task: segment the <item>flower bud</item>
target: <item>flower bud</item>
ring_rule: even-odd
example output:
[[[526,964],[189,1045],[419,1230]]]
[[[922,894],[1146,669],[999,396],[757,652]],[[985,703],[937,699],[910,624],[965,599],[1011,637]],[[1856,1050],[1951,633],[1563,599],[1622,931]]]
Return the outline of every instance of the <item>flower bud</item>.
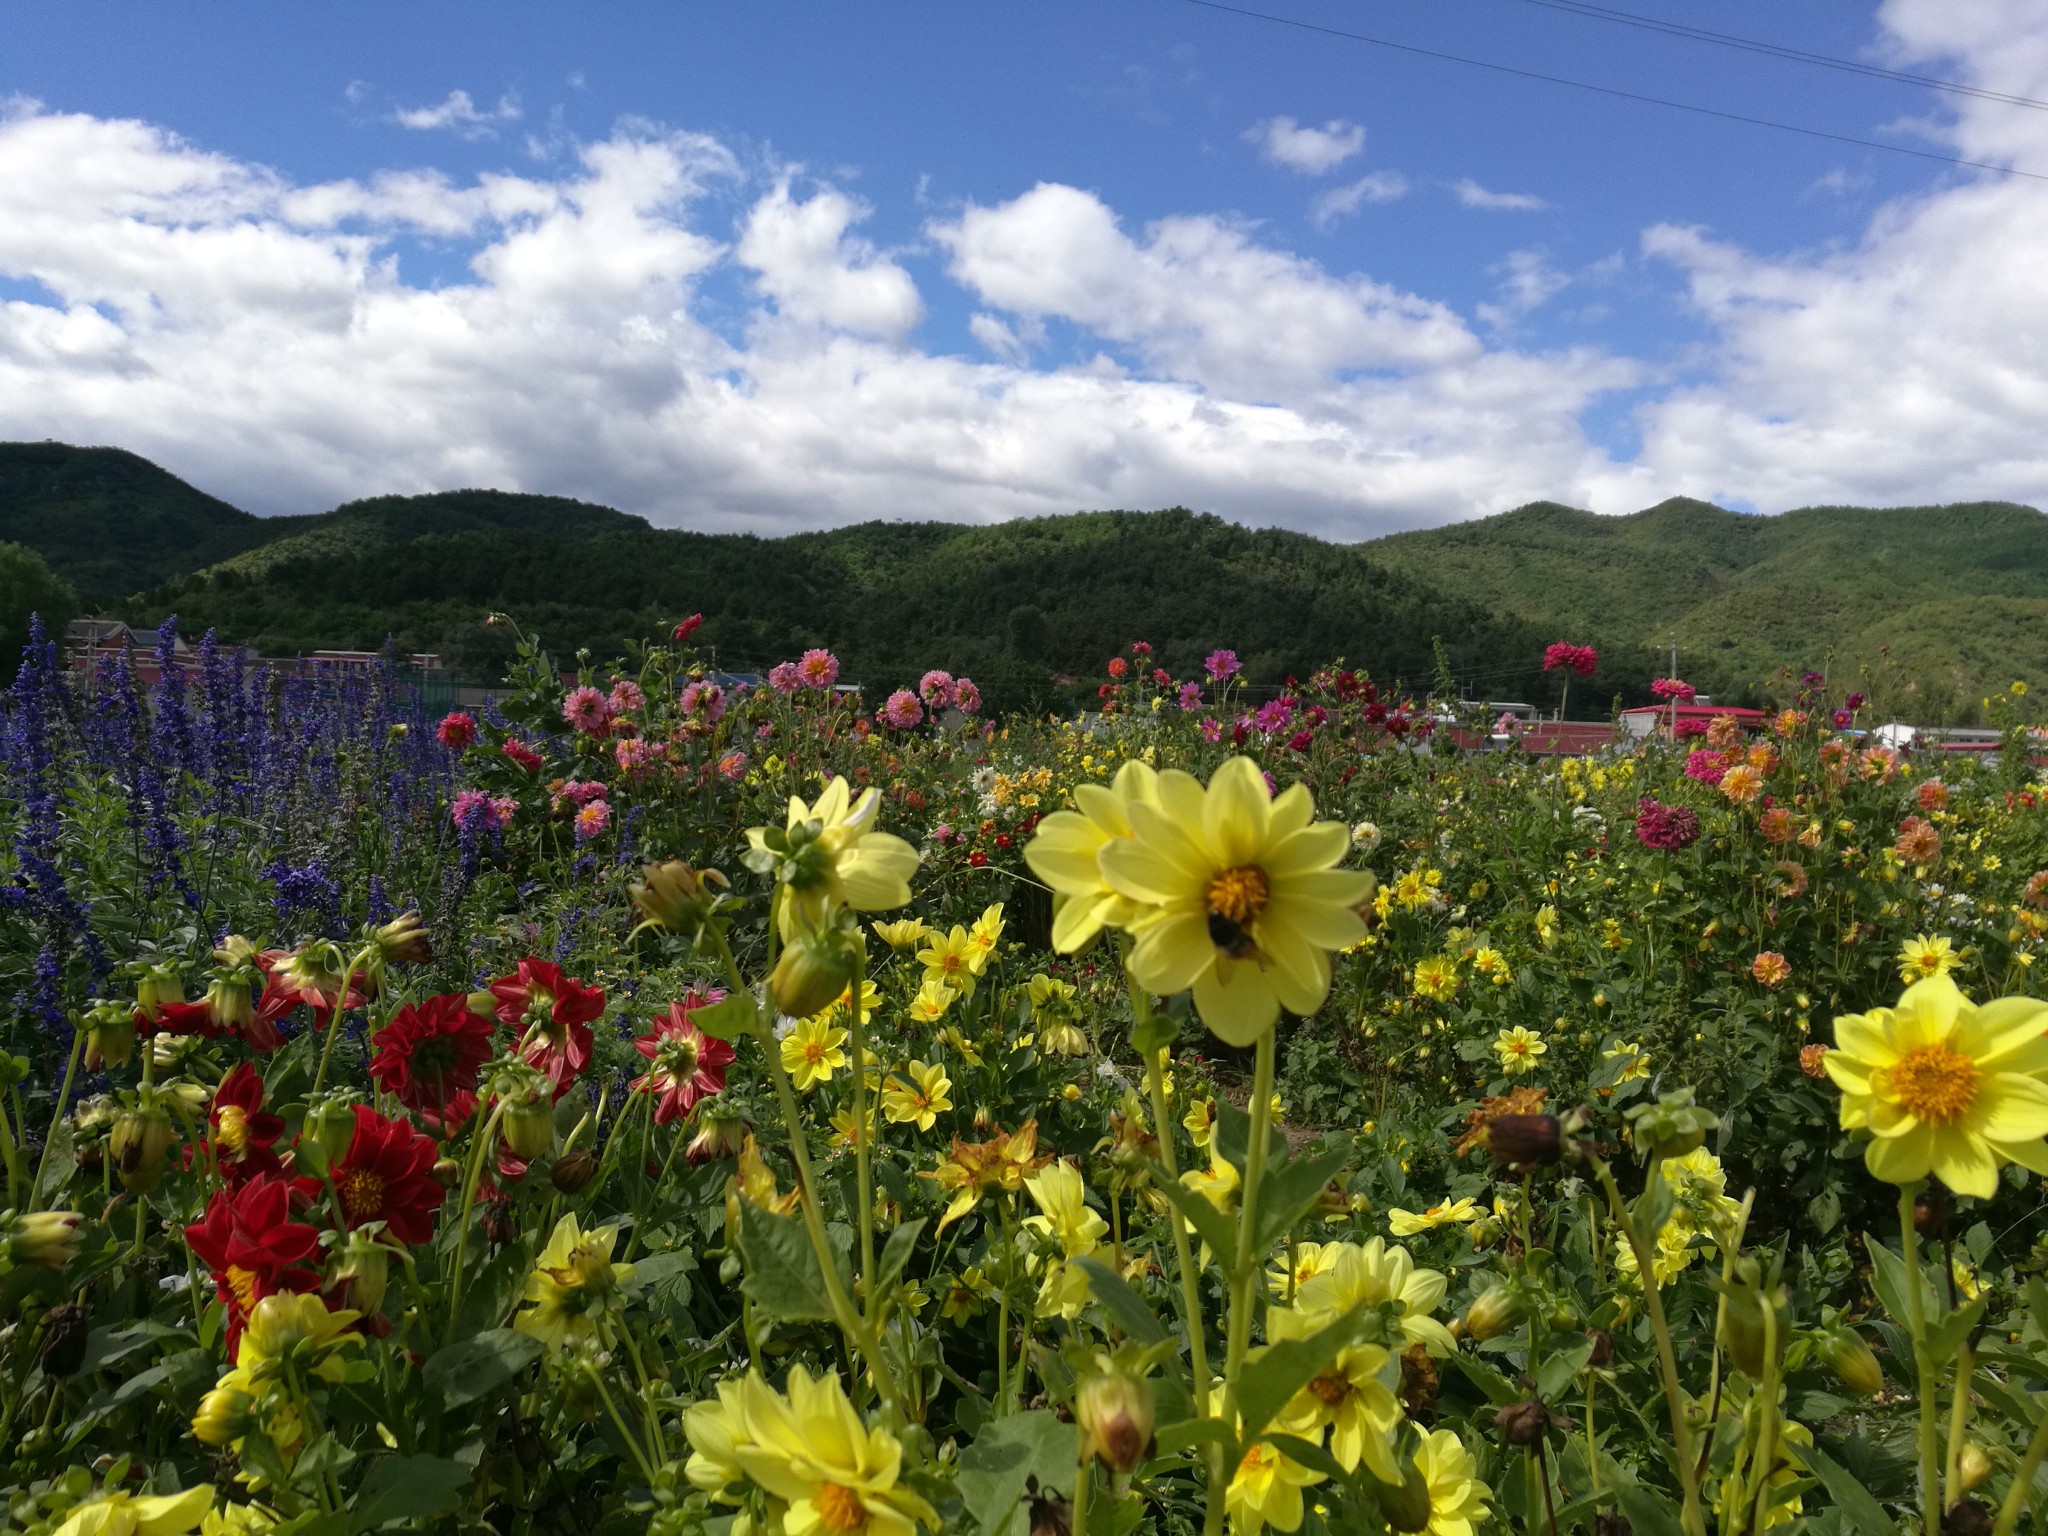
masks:
[[[508,1102],[500,1123],[501,1132],[505,1145],[517,1156],[529,1162],[544,1156],[552,1145],[554,1133],[553,1106],[544,1099],[525,1099]]]
[[[144,1194],[154,1189],[161,1179],[168,1150],[175,1139],[175,1128],[168,1112],[159,1105],[150,1104],[133,1110],[124,1111],[115,1121],[109,1144],[116,1172],[125,1188],[133,1194]]]
[[[216,976],[208,985],[204,995],[204,1002],[214,1027],[223,1032],[241,1032],[254,1022],[256,1007],[248,981],[240,976]]]
[[[1525,1308],[1521,1298],[1508,1285],[1497,1285],[1484,1292],[1470,1304],[1463,1320],[1463,1333],[1477,1343],[1502,1335],[1517,1324],[1525,1314]]]
[[[1958,1470],[1961,1487],[1966,1492],[1973,1490],[1984,1483],[1992,1474],[1994,1468],[1990,1457],[1981,1445],[1973,1441],[1966,1441],[1959,1459]]]
[[[42,1317],[43,1333],[39,1361],[44,1375],[52,1380],[74,1376],[83,1362],[90,1329],[91,1310],[82,1302],[69,1302],[50,1308]]]
[[[331,1305],[369,1315],[379,1311],[387,1289],[390,1251],[389,1246],[359,1232],[353,1232],[331,1266],[323,1289]]]
[[[1432,1511],[1432,1503],[1428,1485],[1418,1466],[1411,1462],[1404,1465],[1402,1481],[1397,1485],[1374,1480],[1373,1487],[1378,1498],[1382,1515],[1393,1530],[1411,1536],[1428,1528]]]
[[[1844,1385],[1859,1396],[1873,1397],[1883,1389],[1884,1377],[1880,1362],[1864,1339],[1850,1328],[1845,1326],[1832,1330],[1820,1343],[1819,1355]]]
[[[557,1191],[572,1196],[587,1186],[598,1172],[598,1160],[596,1154],[586,1147],[566,1154],[555,1161],[550,1174],[552,1184]]]
[[[850,986],[858,957],[853,944],[844,933],[830,929],[823,933],[803,931],[785,947],[768,982],[769,995],[779,1012],[799,1019],[813,1016],[829,1006]]]
[[[685,1157],[694,1167],[711,1160],[737,1157],[748,1129],[745,1119],[731,1113],[706,1110],[700,1114],[698,1131],[685,1148]]]
[[[1505,1443],[1516,1448],[1530,1448],[1542,1441],[1553,1422],[1561,1423],[1539,1399],[1532,1398],[1505,1406],[1495,1411],[1495,1425]]]
[[[65,1211],[43,1211],[20,1216],[8,1213],[6,1219],[7,1255],[13,1264],[61,1270],[68,1266],[80,1247],[78,1229],[82,1220],[78,1213]]]
[[[137,1033],[135,1010],[122,1003],[99,1003],[88,1012],[85,1023],[86,1037],[83,1062],[89,1071],[103,1071],[125,1065],[133,1054]]]
[[[1113,1367],[1090,1374],[1080,1385],[1074,1403],[1074,1418],[1082,1433],[1082,1457],[1094,1457],[1114,1474],[1127,1475],[1151,1453],[1156,1406],[1150,1382]]]
[[[178,966],[166,963],[146,968],[137,984],[136,1010],[152,1023],[156,1020],[163,1004],[183,1002],[182,982]]]
[[[315,1173],[322,1173],[346,1157],[354,1139],[356,1123],[353,1106],[344,1094],[330,1094],[308,1109],[297,1144],[300,1154]]]
[[[409,912],[370,930],[370,937],[378,947],[385,962],[392,964],[424,964],[432,961],[433,955],[431,944],[420,915],[415,912]]]
[[[1628,1117],[1636,1144],[1645,1154],[1668,1159],[1684,1156],[1702,1146],[1707,1132],[1721,1124],[1715,1114],[1695,1106],[1690,1088],[1682,1088],[1662,1096],[1653,1104],[1640,1105],[1630,1111]]]
[[[203,1397],[192,1421],[191,1432],[202,1444],[225,1447],[258,1427],[254,1397],[237,1386],[216,1386]]]
[[[687,862],[676,860],[646,866],[642,882],[628,888],[633,905],[641,912],[644,923],[685,937],[694,936],[717,903],[719,892],[712,887],[730,888],[727,879],[716,869],[697,870]]]
[[[1767,1369],[1781,1358],[1788,1341],[1789,1323],[1786,1289],[1772,1277],[1768,1282],[1757,1260],[1745,1257],[1736,1263],[1732,1279],[1722,1289],[1726,1318],[1725,1341],[1733,1364],[1753,1380],[1762,1381]]]
[[[248,965],[254,962],[262,946],[239,934],[231,934],[226,936],[212,952],[212,957],[219,966],[233,968]]]
[[[1562,1153],[1562,1122],[1555,1116],[1544,1114],[1501,1114],[1491,1118],[1485,1124],[1485,1141],[1493,1160],[1509,1169],[1523,1170],[1556,1164]]]

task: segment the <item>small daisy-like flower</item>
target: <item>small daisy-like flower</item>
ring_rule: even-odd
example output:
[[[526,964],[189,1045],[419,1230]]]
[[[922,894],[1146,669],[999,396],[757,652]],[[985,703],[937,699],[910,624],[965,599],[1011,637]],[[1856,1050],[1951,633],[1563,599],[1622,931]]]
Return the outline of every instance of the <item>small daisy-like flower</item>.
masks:
[[[1500,1061],[1501,1069],[1506,1076],[1522,1075],[1535,1069],[1540,1059],[1547,1051],[1547,1044],[1538,1036],[1524,1026],[1501,1030],[1492,1046]]]

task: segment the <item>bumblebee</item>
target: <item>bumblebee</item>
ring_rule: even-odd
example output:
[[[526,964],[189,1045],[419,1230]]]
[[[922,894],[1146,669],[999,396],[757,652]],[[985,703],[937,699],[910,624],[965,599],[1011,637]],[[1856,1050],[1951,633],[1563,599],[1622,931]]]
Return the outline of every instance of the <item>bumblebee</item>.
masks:
[[[1255,943],[1247,930],[1227,914],[1212,907],[1207,914],[1207,930],[1212,943],[1232,959],[1241,960],[1255,959],[1260,956]]]

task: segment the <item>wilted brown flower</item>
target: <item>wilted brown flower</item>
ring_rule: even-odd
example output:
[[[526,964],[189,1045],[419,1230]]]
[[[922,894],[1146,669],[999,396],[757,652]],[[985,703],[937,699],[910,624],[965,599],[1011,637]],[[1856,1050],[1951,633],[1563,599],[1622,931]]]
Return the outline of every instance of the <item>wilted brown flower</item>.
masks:
[[[1455,1155],[1462,1156],[1475,1148],[1487,1148],[1487,1128],[1493,1120],[1505,1115],[1525,1116],[1543,1114],[1547,1096],[1547,1089],[1530,1086],[1516,1086],[1504,1095],[1482,1099],[1481,1103],[1467,1114],[1465,1133],[1454,1146]]]
[[[1799,1061],[1801,1069],[1806,1075],[1817,1080],[1824,1079],[1827,1074],[1823,1063],[1829,1048],[1826,1044],[1815,1042],[1802,1047],[1799,1054]]]
[[[1806,892],[1810,880],[1804,867],[1795,861],[1785,860],[1775,864],[1767,884],[1773,895],[1790,900],[1795,900]]]

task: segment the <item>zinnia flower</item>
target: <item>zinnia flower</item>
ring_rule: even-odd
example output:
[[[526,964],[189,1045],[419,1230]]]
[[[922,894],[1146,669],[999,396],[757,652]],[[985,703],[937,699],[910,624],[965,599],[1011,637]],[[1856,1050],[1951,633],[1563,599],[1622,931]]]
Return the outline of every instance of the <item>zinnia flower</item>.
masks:
[[[1597,669],[1597,652],[1595,648],[1560,641],[1547,646],[1543,661],[1543,670],[1568,670],[1579,676],[1592,676]]]
[[[371,1038],[375,1052],[367,1067],[372,1080],[414,1112],[438,1121],[461,1095],[474,1092],[478,1085],[478,1068],[494,1054],[493,1019],[472,1011],[466,994],[451,992],[403,1008]]]
[[[559,965],[529,957],[521,961],[516,971],[489,984],[498,1019],[518,1032],[517,1055],[555,1080],[555,1097],[559,1099],[590,1059],[593,1039],[588,1023],[602,1014],[605,1004],[605,992],[564,974]]]
[[[772,871],[785,888],[779,928],[786,942],[803,927],[822,928],[832,910],[842,907],[858,911],[886,911],[910,902],[908,878],[920,862],[916,850],[901,838],[874,829],[881,803],[878,789],[869,786],[857,799],[851,798],[846,777],[835,777],[813,804],[792,796],[780,838],[771,844],[767,828],[749,828],[750,865],[763,872]]]
[[[608,828],[611,812],[608,802],[600,799],[585,804],[576,814],[574,820],[574,833],[578,844],[590,841],[602,835]]]
[[[454,711],[445,716],[437,727],[437,736],[443,746],[452,751],[461,751],[477,738],[477,721],[473,715],[462,711]]]
[[[922,701],[935,712],[950,707],[954,701],[957,684],[952,675],[942,670],[934,669],[926,672],[920,680],[917,691]]]
[[[1349,833],[1340,823],[1315,823],[1311,794],[1299,783],[1274,799],[1257,764],[1240,756],[1219,767],[1206,789],[1178,770],[1157,775],[1158,802],[1130,802],[1132,836],[1106,844],[1097,859],[1108,887],[1138,906],[1129,970],[1141,985],[1162,996],[1192,988],[1195,1007],[1212,1032],[1235,1045],[1248,1044],[1273,1026],[1283,1005],[1303,1017],[1317,1011],[1327,995],[1331,977],[1328,952],[1355,944],[1367,931],[1356,910],[1370,892],[1369,876],[1335,867],[1349,849]]]
[[[792,695],[803,685],[797,664],[789,661],[782,661],[772,666],[767,675],[767,681],[773,692],[785,697]]]
[[[1915,790],[1915,801],[1921,810],[1931,813],[1945,809],[1949,796],[1949,790],[1939,779],[1931,779],[1922,782]]]
[[[688,1113],[699,1101],[723,1091],[727,1067],[736,1055],[730,1042],[709,1037],[691,1020],[692,1011],[720,1003],[726,994],[720,989],[700,992],[693,990],[654,1019],[651,1032],[635,1041],[636,1050],[652,1064],[652,1069],[631,1084],[636,1091],[658,1094],[653,1113],[655,1124],[666,1124]]]
[[[1719,786],[1726,770],[1721,753],[1710,748],[1698,748],[1689,753],[1684,770],[1687,777],[1710,786]]]
[[[1970,1002],[1948,976],[1937,975],[1907,987],[1896,1006],[1836,1018],[1834,1047],[1821,1062],[1843,1095],[1841,1127],[1871,1134],[1864,1155],[1872,1176],[1897,1185],[1913,1184],[1932,1173],[1954,1192],[1988,1200],[1996,1191],[1999,1165],[2009,1161],[2048,1175],[2048,1003],[2014,996],[1978,1006]]]
[[[390,1236],[409,1246],[427,1242],[432,1236],[434,1219],[447,1193],[431,1172],[439,1155],[438,1144],[402,1120],[391,1120],[360,1104],[354,1107],[355,1130],[346,1155],[329,1170],[346,1224],[351,1228],[381,1220]]]
[[[1696,814],[1684,807],[1663,804],[1645,796],[1639,802],[1635,825],[1636,836],[1644,846],[1665,851],[1680,851],[1690,846],[1700,836],[1700,825]]]

